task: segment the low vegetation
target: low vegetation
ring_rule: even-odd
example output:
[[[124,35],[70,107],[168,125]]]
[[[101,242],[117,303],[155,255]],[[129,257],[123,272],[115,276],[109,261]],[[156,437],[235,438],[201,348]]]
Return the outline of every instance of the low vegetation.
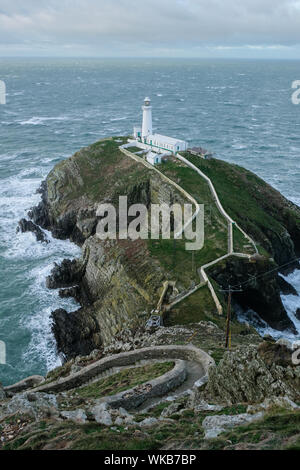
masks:
[[[6,443],[2,448],[6,450],[55,450],[59,449],[94,450],[197,450],[300,450],[300,411],[274,410],[266,414],[263,419],[249,425],[238,427],[223,433],[217,438],[208,440],[204,439],[203,420],[208,416],[219,414],[233,415],[245,412],[247,406],[241,405],[225,408],[219,412],[196,412],[188,410],[171,415],[172,422],[161,421],[155,426],[143,429],[122,426],[107,427],[94,423],[79,425],[69,421],[59,422],[50,419],[29,423],[24,431],[11,442]],[[159,416],[162,410],[170,404],[163,403],[159,405],[151,411],[151,416]],[[141,416],[150,416],[150,412]]]
[[[97,381],[78,389],[77,393],[80,397],[87,398],[97,398],[116,394],[142,384],[154,379],[166,373],[174,367],[174,362],[163,362],[161,363],[150,364],[139,367],[124,369],[120,372]]]

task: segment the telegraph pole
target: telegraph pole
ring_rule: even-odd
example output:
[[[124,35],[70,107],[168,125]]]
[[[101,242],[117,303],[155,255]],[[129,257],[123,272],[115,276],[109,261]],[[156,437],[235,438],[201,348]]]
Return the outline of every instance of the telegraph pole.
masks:
[[[228,293],[227,317],[226,325],[226,329],[225,348],[227,349],[231,349],[231,309],[232,297],[232,293],[241,292],[242,292],[242,289],[233,289],[229,284],[228,289],[221,290],[221,292]]]

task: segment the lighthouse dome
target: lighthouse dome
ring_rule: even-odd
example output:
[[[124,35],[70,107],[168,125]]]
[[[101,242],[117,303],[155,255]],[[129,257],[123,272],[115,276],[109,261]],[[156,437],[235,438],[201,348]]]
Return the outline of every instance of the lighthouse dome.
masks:
[[[150,106],[151,102],[151,99],[148,97],[146,97],[144,101],[145,106]]]

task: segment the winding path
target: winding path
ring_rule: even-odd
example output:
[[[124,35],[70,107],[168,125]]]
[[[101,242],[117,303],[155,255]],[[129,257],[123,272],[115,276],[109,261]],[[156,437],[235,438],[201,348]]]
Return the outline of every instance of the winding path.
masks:
[[[221,215],[226,219],[228,226],[228,250],[227,254],[212,261],[198,268],[198,273],[200,277],[200,284],[183,295],[181,294],[173,300],[173,302],[166,307],[168,311],[175,305],[191,295],[203,286],[207,285],[210,291],[219,314],[223,315],[223,308],[220,302],[213,286],[206,273],[206,269],[232,256],[250,259],[252,255],[245,253],[234,253],[233,226],[235,226],[249,242],[253,247],[256,254],[258,253],[258,249],[254,240],[232,219],[222,206],[216,190],[210,178],[203,173],[203,172],[187,159],[178,153],[176,157],[195,172],[208,183],[212,196]],[[142,158],[129,151],[127,146],[126,150],[122,145],[119,148],[121,152],[159,174],[161,178],[176,188],[195,205],[196,210],[191,220],[188,221],[183,228],[180,234],[176,234],[175,236],[181,235],[185,229],[196,217],[200,211],[200,207],[196,200],[186,191],[179,185],[163,174],[155,167]]]
[[[121,353],[101,359],[73,374],[49,383],[43,383],[33,389],[34,392],[54,393],[58,393],[72,390],[95,381],[104,376],[115,368],[120,368],[133,366],[138,367],[141,361],[162,362],[173,360],[175,364],[173,369],[161,376],[148,382],[141,387],[136,387],[112,396],[103,397],[97,401],[100,403],[105,403],[114,408],[122,407],[128,409],[133,409],[142,406],[148,406],[159,398],[168,395],[172,390],[176,396],[193,387],[193,385],[207,382],[209,369],[216,364],[210,355],[202,350],[192,345],[179,346],[175,345],[154,346]]]

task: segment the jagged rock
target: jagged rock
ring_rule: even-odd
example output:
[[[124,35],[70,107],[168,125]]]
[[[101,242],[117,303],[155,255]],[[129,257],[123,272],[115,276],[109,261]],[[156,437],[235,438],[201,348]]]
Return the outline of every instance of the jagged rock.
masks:
[[[202,398],[202,394],[201,389],[195,389],[195,387],[187,400],[186,407],[192,409],[196,412],[209,411],[221,411],[224,407],[225,406],[214,404],[210,404],[205,400]]]
[[[296,318],[300,321],[300,308],[298,308],[295,313]]]
[[[279,365],[284,367],[292,365],[292,355],[291,351],[293,351],[292,343],[288,340],[282,338],[275,343],[265,342],[261,343],[258,347],[258,351],[259,355],[269,367],[273,364]]]
[[[124,419],[119,416],[115,419],[114,424],[118,426],[122,426],[124,423]]]
[[[77,409],[79,410],[67,411],[63,411],[59,414],[64,418],[67,419],[79,424],[85,424],[87,421],[87,417],[85,411],[81,409]]]
[[[225,406],[219,405],[214,405],[210,404],[203,400],[199,400],[201,401],[194,407],[194,410],[197,412],[210,411],[221,411],[224,407]]]
[[[296,401],[300,399],[300,367],[292,364],[291,357],[291,353],[283,346],[266,342],[258,348],[254,346],[247,346],[238,348],[234,351],[227,351],[218,366],[209,370],[209,379],[205,390],[200,394],[200,398],[211,400],[218,403],[225,403],[230,404],[247,402],[252,403],[262,402],[266,397],[285,396]],[[278,352],[278,347],[285,352]],[[271,349],[274,345],[276,349]]]
[[[37,419],[45,417],[54,416],[58,416],[57,403],[56,395],[41,393],[26,392],[15,395],[8,401],[0,405],[0,420],[8,416],[15,414],[25,414]]]
[[[52,289],[56,289],[62,287],[67,287],[72,286],[79,283],[83,275],[82,266],[78,260],[64,259],[59,266],[57,263],[55,263],[50,275],[46,279],[46,284],[47,288]]]
[[[54,310],[51,315],[54,321],[52,329],[56,340],[58,352],[62,354],[65,360],[69,360],[77,356],[85,356],[95,349],[95,346],[101,346],[101,339],[99,325],[92,315],[87,318],[81,314],[82,310],[81,309],[70,313],[62,309]]]
[[[129,415],[129,416],[124,418],[124,423],[127,425],[135,425],[136,423],[133,418],[133,416]]]
[[[128,411],[123,408],[119,408],[118,411],[119,415],[125,418],[129,418],[133,416],[128,412]]]
[[[209,416],[204,419],[202,423],[202,427],[204,428],[205,434],[204,439],[211,439],[215,438],[220,434],[225,431],[229,429],[237,426],[241,426],[262,419],[264,415],[262,412],[252,415],[247,413],[236,415],[223,415]]]
[[[137,424],[141,427],[151,427],[155,425],[159,422],[158,419],[151,417],[149,417],[147,418]]]
[[[40,188],[39,187],[38,193],[41,194],[42,199],[40,203],[29,211],[28,212],[28,217],[33,220],[35,224],[45,229],[51,229],[51,223],[49,213],[49,208],[47,200],[47,186],[46,181],[43,181]]]
[[[175,402],[170,405],[162,411],[161,416],[163,418],[167,418],[176,413],[182,408],[183,408],[183,404],[179,403],[180,402]]]
[[[265,411],[274,408],[283,408],[289,410],[295,410],[300,408],[299,406],[287,397],[273,397],[267,399],[262,403],[254,405],[249,405],[247,409],[247,413],[253,414],[257,413],[261,411]]]
[[[73,287],[62,289],[59,290],[59,297],[62,298],[74,298],[79,304],[82,300],[82,294],[81,290],[79,286],[73,286]]]
[[[47,238],[46,234],[42,231],[40,227],[31,221],[27,220],[23,218],[18,223],[17,232],[25,233],[28,232],[32,232],[36,237],[37,241],[49,244],[50,242]]]
[[[282,294],[285,295],[290,295],[299,296],[299,295],[296,289],[281,276],[278,276],[278,283]]]
[[[111,415],[110,409],[106,403],[101,403],[92,408],[91,412],[95,419],[97,423],[102,424],[106,426],[111,426],[113,423]]]

